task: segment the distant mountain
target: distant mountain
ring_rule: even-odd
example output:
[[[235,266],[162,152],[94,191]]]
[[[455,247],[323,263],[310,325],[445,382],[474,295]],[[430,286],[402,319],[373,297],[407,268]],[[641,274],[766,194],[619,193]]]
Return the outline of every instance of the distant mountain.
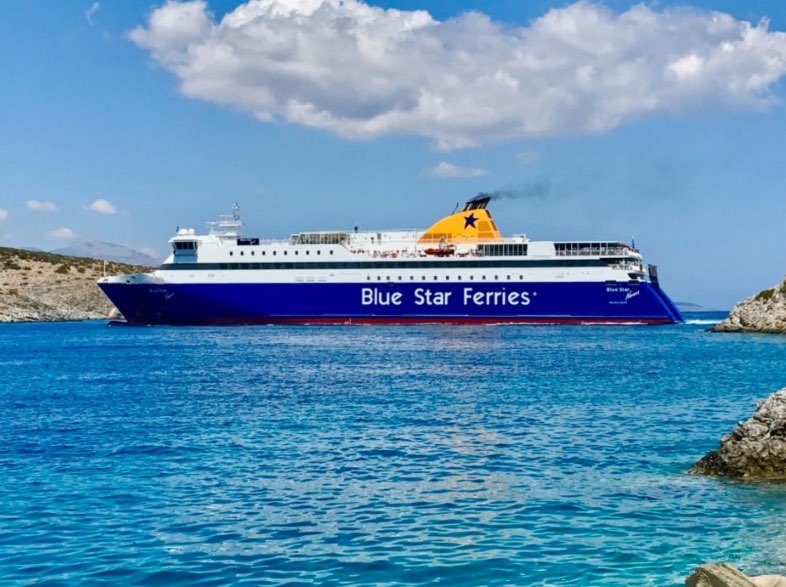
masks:
[[[84,241],[80,240],[72,243],[69,246],[51,251],[56,254],[105,260],[135,265],[156,266],[160,264],[160,260],[146,254],[124,246],[95,240]]]
[[[718,310],[710,308],[705,307],[698,304],[687,302],[681,302],[677,301],[675,304],[680,312],[717,312]]]

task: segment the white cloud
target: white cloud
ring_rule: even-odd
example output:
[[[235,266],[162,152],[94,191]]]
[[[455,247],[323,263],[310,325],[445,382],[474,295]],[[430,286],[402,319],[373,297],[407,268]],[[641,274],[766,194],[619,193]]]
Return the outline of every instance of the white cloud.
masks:
[[[84,14],[88,24],[92,26],[94,24],[93,17],[99,10],[101,6],[99,2],[95,1],[85,12]]]
[[[479,168],[462,167],[443,161],[438,164],[434,167],[427,171],[427,174],[433,177],[442,178],[462,178],[483,176],[487,174],[486,170]]]
[[[606,131],[624,123],[660,113],[685,113],[708,108],[762,108],[773,102],[771,89],[786,71],[786,33],[768,30],[767,21],[754,26],[723,13],[681,8],[657,11],[641,3],[622,13],[584,1],[551,10],[525,27],[516,28],[497,23],[474,11],[446,21],[434,20],[428,12],[384,9],[356,0],[247,0],[217,22],[203,0],[187,2],[168,2],[151,13],[148,23],[129,32],[130,38],[179,79],[181,91],[187,96],[246,110],[262,121],[279,119],[332,131],[345,138],[367,138],[391,134],[421,135],[433,139],[440,148],[456,148],[509,139]]]
[[[4,209],[0,208],[0,221],[3,221],[7,219],[8,215],[8,211]]]
[[[516,161],[523,166],[528,166],[535,165],[539,160],[539,153],[535,151],[530,150],[519,153],[516,157]]]
[[[62,227],[51,231],[46,234],[50,237],[61,239],[73,240],[76,235],[71,229],[66,227]]]
[[[26,207],[33,211],[50,213],[58,210],[55,204],[49,201],[27,200],[26,203]]]
[[[89,210],[100,214],[104,214],[109,215],[117,213],[117,209],[112,203],[105,199],[96,199],[93,203],[88,206]]]

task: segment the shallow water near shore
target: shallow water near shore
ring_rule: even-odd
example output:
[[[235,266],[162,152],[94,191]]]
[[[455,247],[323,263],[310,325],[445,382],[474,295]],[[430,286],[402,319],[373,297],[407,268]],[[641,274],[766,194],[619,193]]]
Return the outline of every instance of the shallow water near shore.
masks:
[[[740,420],[751,416],[757,401],[786,385],[786,336],[709,334],[705,315],[678,326],[500,326],[125,328],[96,323],[0,324],[0,583],[101,584],[106,583],[325,585],[678,585],[698,564],[725,559],[750,574],[786,571],[786,484],[746,484],[688,476],[684,472]]]

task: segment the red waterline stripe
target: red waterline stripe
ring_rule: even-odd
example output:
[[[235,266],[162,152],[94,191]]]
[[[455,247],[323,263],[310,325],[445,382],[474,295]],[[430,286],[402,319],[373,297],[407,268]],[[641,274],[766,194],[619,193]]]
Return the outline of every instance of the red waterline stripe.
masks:
[[[563,317],[388,317],[379,316],[359,317],[278,317],[263,317],[239,320],[235,319],[212,318],[191,322],[183,322],[183,324],[197,325],[262,324],[324,324],[328,325],[355,324],[359,325],[386,324],[392,325],[399,324],[536,324],[551,325],[574,324],[621,324],[638,325],[675,324],[670,318],[603,318],[593,317],[585,318]],[[164,322],[164,324],[175,324],[172,322]]]

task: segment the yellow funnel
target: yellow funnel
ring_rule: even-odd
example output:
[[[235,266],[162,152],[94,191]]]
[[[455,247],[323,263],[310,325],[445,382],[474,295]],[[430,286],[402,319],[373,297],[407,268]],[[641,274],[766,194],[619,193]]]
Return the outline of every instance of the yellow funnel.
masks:
[[[442,242],[452,244],[479,241],[496,241],[502,238],[490,214],[485,208],[490,198],[475,199],[467,203],[462,211],[443,218],[432,225],[419,239],[419,244],[428,244]]]

